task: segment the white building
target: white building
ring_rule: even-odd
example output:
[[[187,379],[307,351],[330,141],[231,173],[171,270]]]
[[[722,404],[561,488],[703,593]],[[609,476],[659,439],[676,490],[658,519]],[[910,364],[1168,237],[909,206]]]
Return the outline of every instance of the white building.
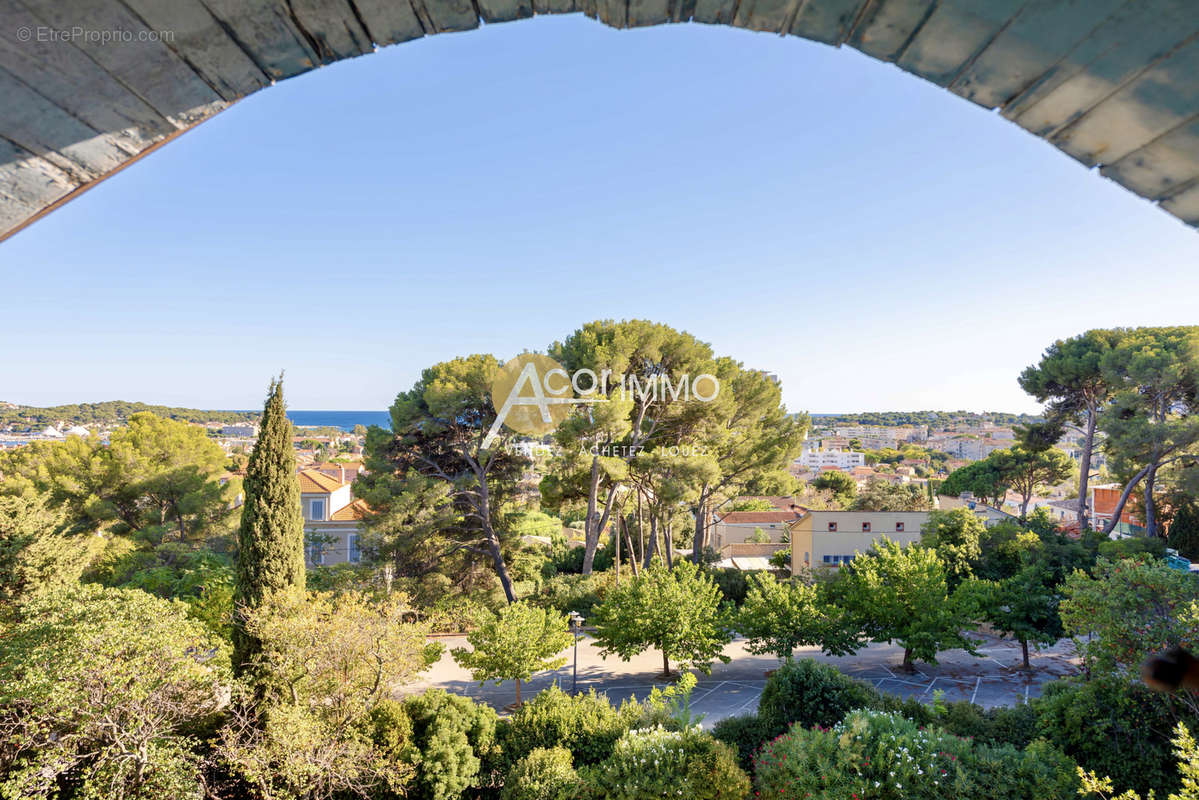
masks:
[[[822,468],[832,467],[847,471],[857,467],[865,465],[865,454],[860,452],[846,451],[835,449],[828,450],[822,449],[804,449],[795,463],[816,473]]]

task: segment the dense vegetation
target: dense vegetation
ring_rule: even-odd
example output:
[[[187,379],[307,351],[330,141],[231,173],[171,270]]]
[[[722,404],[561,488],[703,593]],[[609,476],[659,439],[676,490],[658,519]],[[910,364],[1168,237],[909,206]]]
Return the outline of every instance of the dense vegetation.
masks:
[[[253,422],[257,421],[259,413],[249,411],[223,411],[168,407],[137,402],[117,401],[106,401],[97,403],[82,403],[41,408],[29,406],[10,408],[0,405],[0,428],[12,424],[17,426],[36,429],[61,422],[73,425],[89,426],[94,425],[111,426],[125,423],[136,414],[146,412],[163,418],[195,423],[218,422],[227,424]]]
[[[944,430],[959,426],[977,426],[986,423],[1002,426],[1026,425],[1040,421],[1040,416],[999,412],[939,411],[929,411],[908,412],[888,411],[839,414],[813,414],[813,422],[822,428],[841,426],[927,426],[935,430]]]
[[[363,563],[305,569],[291,437],[280,384],[272,384],[261,436],[251,458],[231,460],[195,426],[147,413],[134,415],[107,442],[73,437],[0,454],[0,798],[260,798],[270,800],[661,797],[927,797],[1056,798],[1101,788],[1106,776],[1119,791],[1180,791],[1175,749],[1194,758],[1186,736],[1199,722],[1193,696],[1151,693],[1138,682],[1139,662],[1152,651],[1199,642],[1199,605],[1191,577],[1165,565],[1161,537],[1113,541],[1094,531],[1068,538],[1041,512],[990,527],[966,509],[932,513],[919,543],[904,547],[883,539],[834,572],[747,574],[714,568],[708,537],[713,509],[764,503],[740,498],[797,492],[787,468],[798,450],[808,420],[787,415],[774,382],[667,325],[593,322],[548,349],[572,369],[719,374],[720,401],[690,408],[642,395],[575,410],[554,432],[558,450],[528,458],[508,431],[494,449],[480,444],[497,415],[489,384],[503,364],[479,354],[432,366],[391,407],[392,429],[367,432],[367,473],[354,488],[373,510],[362,536]],[[1054,435],[1092,414],[1114,468],[1171,540],[1194,513],[1197,371],[1179,329],[1150,329],[1088,338],[1093,370],[1057,368],[1073,347],[1059,342],[1024,380],[1049,405],[1043,421],[1022,431],[1022,457],[1001,464],[1013,485],[1036,486]],[[793,652],[800,645],[847,656],[876,641],[898,644],[904,669],[952,649],[975,650],[973,630],[983,625],[1022,644],[1028,669],[1037,647],[1070,635],[1085,658],[1085,674],[1055,683],[1030,705],[986,711],[967,704],[901,702]],[[551,690],[514,704],[511,717],[447,692],[401,693],[443,654],[433,630],[468,631],[468,645],[451,653],[479,681],[523,681],[562,662],[571,611],[586,616],[602,649],[623,659],[652,649],[678,682],[640,703]],[[719,722],[712,736],[696,728],[690,690],[735,634],[780,661],[755,714]],[[880,481],[860,487],[833,478],[816,490],[853,509],[929,508],[929,494]],[[1077,397],[1065,377],[1090,380]]]

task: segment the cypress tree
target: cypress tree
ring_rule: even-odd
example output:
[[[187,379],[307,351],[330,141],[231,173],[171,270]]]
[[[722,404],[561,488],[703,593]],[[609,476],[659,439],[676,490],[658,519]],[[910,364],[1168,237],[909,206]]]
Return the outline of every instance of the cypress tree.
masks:
[[[272,380],[261,423],[259,436],[249,459],[244,484],[245,499],[238,536],[238,555],[234,609],[233,642],[235,668],[240,674],[258,650],[259,644],[245,629],[245,613],[288,593],[303,594],[305,586],[305,565],[303,545],[303,523],[291,424],[285,415],[281,377]]]

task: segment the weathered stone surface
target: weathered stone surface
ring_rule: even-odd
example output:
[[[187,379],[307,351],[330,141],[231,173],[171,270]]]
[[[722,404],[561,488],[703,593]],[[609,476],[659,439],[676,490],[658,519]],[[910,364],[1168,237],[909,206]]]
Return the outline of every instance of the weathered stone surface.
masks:
[[[933,82],[1012,121],[1193,226],[1199,227],[1199,1],[1191,0],[676,0],[0,0],[0,157],[0,240],[150,150],[247,94],[328,63],[424,36],[549,13],[582,13],[616,29],[693,21],[799,36],[835,46],[845,44]],[[117,46],[71,37],[47,41],[32,32],[69,29],[130,31],[135,40]]]

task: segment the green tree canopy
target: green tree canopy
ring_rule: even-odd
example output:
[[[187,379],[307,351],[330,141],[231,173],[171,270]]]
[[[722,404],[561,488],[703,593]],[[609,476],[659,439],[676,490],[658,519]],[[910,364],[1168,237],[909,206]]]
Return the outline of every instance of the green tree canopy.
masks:
[[[556,611],[539,608],[518,601],[503,607],[497,615],[486,611],[477,622],[477,627],[466,636],[473,650],[458,648],[451,653],[458,664],[471,671],[473,679],[481,682],[514,680],[516,684],[516,704],[521,704],[520,686],[537,672],[556,669],[567,663],[565,658],[558,655],[573,642],[565,617]]]
[[[882,536],[869,553],[856,558],[839,578],[835,594],[867,637],[874,642],[895,642],[904,648],[903,667],[911,670],[913,658],[936,664],[937,652],[955,648],[972,649],[973,645],[962,633],[972,622],[973,609],[957,595],[950,595],[944,566],[934,550],[916,545],[903,547]]]
[[[142,798],[195,796],[199,785],[198,742],[186,732],[220,707],[229,682],[229,659],[224,645],[198,622],[188,619],[183,603],[161,600],[138,590],[110,589],[93,584],[59,589],[34,596],[20,608],[18,620],[0,638],[0,707],[5,709],[0,729],[9,761],[0,782],[0,796],[30,798],[59,798],[60,781],[69,779],[81,787],[84,796]]]
[[[722,594],[712,578],[691,562],[681,560],[672,570],[656,560],[649,568],[633,579],[613,588],[593,613],[592,620],[597,630],[595,638],[604,655],[615,653],[625,660],[651,647],[662,652],[663,659],[663,675],[669,675],[671,659],[682,662],[682,666],[709,672],[712,661],[719,659],[727,664],[729,658],[722,654],[723,647],[732,640],[732,621],[730,613],[721,607]]]
[[[919,511],[929,509],[932,505],[919,485],[907,483],[896,483],[880,478],[871,478],[859,492],[852,504],[852,510],[859,511]]]
[[[245,499],[238,536],[238,554],[234,602],[234,669],[240,671],[255,657],[260,643],[246,630],[246,615],[255,609],[279,599],[302,596],[305,590],[305,569],[302,516],[291,423],[286,417],[282,384],[280,380],[272,380],[264,410],[260,433],[249,460],[245,482]]]
[[[819,585],[803,583],[795,579],[780,581],[769,573],[757,573],[750,576],[750,587],[737,616],[737,630],[747,638],[749,651],[756,654],[771,653],[782,659],[789,659],[797,646],[819,646],[828,655],[845,655],[854,653],[861,645],[857,630],[852,620],[823,593]]]
[[[1137,669],[1149,655],[1177,646],[1192,649],[1199,643],[1199,605],[1192,575],[1171,568],[1160,560],[1134,559],[1111,560],[1100,557],[1091,576],[1080,570],[1069,576],[1062,587],[1061,618],[1067,632],[1074,637],[1088,667],[1095,672],[1123,672]]]
[[[951,590],[974,575],[974,570],[982,556],[981,541],[985,528],[983,521],[968,508],[959,508],[946,511],[931,511],[927,522],[922,529],[921,544],[934,550],[945,565],[947,578]]]

